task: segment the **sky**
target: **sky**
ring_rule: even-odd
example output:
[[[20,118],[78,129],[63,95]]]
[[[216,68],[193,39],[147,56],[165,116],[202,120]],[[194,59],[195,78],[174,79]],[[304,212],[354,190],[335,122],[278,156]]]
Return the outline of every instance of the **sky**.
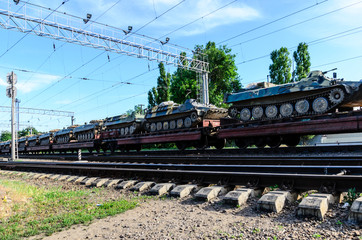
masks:
[[[169,36],[169,46],[177,45],[181,48],[194,49],[195,45],[204,45],[209,41],[214,41],[218,46],[227,45],[235,56],[239,76],[243,87],[253,82],[266,81],[271,61],[269,56],[272,51],[281,47],[287,47],[291,56],[300,42],[306,42],[309,46],[312,70],[329,70],[337,67],[338,77],[355,81],[362,79],[362,14],[362,1],[356,0],[342,1],[338,0],[190,0],[68,0],[62,4],[64,0],[23,0],[17,5],[11,0],[0,0],[0,10],[7,10],[21,14],[25,11],[31,16],[95,32],[101,30],[91,23],[84,24],[82,20],[88,13],[92,14],[91,20],[108,26],[103,29],[114,27],[123,34],[115,35],[119,38],[134,39],[134,33],[161,40]],[[5,95],[7,74],[12,71],[18,76],[17,89],[17,97],[20,101],[20,108],[32,108],[74,112],[76,125],[91,121],[121,114],[139,104],[147,105],[147,91],[157,84],[158,70],[158,62],[134,57],[25,33],[16,29],[8,30],[0,27],[0,94],[0,106],[11,106],[11,100]],[[20,113],[20,129],[30,126],[44,132],[69,126],[71,122],[70,117],[65,117]],[[9,130],[10,112],[0,112],[0,131]],[[29,9],[41,9],[35,5],[57,10],[63,14],[48,11],[33,12]],[[120,29],[126,29],[132,25],[132,32],[125,36]],[[166,71],[173,73],[177,68],[172,65],[166,65]],[[0,23],[6,21],[6,17],[0,14]]]

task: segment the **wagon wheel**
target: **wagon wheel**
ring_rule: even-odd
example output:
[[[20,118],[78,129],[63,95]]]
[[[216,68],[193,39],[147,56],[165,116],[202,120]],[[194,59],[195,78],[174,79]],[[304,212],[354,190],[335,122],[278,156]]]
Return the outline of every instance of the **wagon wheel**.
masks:
[[[226,139],[218,139],[214,144],[215,148],[219,150],[223,149],[224,148],[226,143]]]
[[[93,149],[92,148],[88,148],[88,151],[91,155],[93,151]]]
[[[188,145],[184,142],[176,142],[176,147],[181,151],[185,150],[187,146]]]
[[[255,146],[258,148],[264,148],[266,145],[266,143],[264,139],[262,138],[257,138],[255,142]]]
[[[208,141],[207,136],[203,136],[199,141],[198,140],[194,146],[197,150],[203,150],[208,147]]]
[[[246,149],[249,145],[250,144],[246,141],[248,140],[242,139],[235,139],[235,143],[238,148],[239,146],[239,149]]]
[[[279,136],[271,136],[273,137],[268,137],[267,142],[269,147],[273,148],[277,148],[281,145],[282,141],[282,138]]]
[[[298,145],[300,141],[300,137],[298,136],[286,136],[284,137],[283,138],[283,142],[289,147],[294,147]]]

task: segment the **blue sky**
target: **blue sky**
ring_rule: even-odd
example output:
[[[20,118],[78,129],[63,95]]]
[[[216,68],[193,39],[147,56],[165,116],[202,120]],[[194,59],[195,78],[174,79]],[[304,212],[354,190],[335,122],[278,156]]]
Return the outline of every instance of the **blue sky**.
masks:
[[[265,81],[271,61],[268,56],[270,52],[283,46],[288,48],[291,55],[298,43],[305,42],[310,43],[309,49],[311,57],[312,69],[328,70],[337,67],[338,76],[350,80],[360,80],[362,76],[362,44],[360,40],[362,36],[362,1],[314,0],[297,1],[293,0],[155,0],[90,0],[86,1],[70,0],[59,8],[59,11],[84,18],[90,12],[93,20],[122,29],[132,26],[134,32],[153,19],[158,18],[137,32],[155,38],[168,35],[170,43],[193,49],[196,44],[205,44],[209,41],[213,41],[220,45],[228,45],[236,56],[236,61],[241,82],[245,86],[249,83],[257,81]],[[10,99],[5,96],[6,83],[5,78],[7,73],[14,69],[18,77],[18,97],[21,101],[20,107],[60,110],[74,112],[77,124],[121,114],[139,104],[147,105],[147,91],[156,84],[158,73],[157,67],[158,63],[69,43],[32,35],[0,28],[0,94],[0,106],[10,106]],[[20,114],[20,129],[30,125],[42,131],[61,128],[70,124],[70,119],[62,117]],[[7,10],[8,3],[12,11],[17,11],[27,1],[22,1],[16,6],[12,0],[0,0],[0,9]],[[60,5],[62,1],[29,0],[29,2],[54,9]],[[10,113],[0,114],[0,130],[9,130]],[[175,71],[175,66],[167,65],[165,69],[171,73]],[[89,28],[86,24],[79,24],[84,28]],[[274,21],[287,15],[291,15],[280,20]],[[80,80],[86,78],[91,80]],[[186,27],[180,28],[189,23]]]

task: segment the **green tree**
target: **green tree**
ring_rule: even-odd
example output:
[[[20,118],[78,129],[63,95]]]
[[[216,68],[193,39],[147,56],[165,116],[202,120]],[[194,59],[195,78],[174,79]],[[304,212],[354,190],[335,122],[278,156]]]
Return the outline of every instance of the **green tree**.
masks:
[[[157,88],[153,87],[148,93],[148,101],[149,107],[152,107],[165,101],[169,101],[170,99],[170,88],[169,90],[171,75],[168,73],[166,73],[165,68],[163,63],[161,62],[159,65],[159,69],[160,75],[157,80]]]
[[[293,57],[296,64],[296,68],[293,72],[293,79],[294,81],[298,81],[302,79],[303,78],[305,78],[310,71],[311,62],[310,61],[310,56],[308,50],[308,46],[305,42],[300,42],[297,49],[293,54]]]
[[[1,136],[0,140],[2,141],[6,141],[11,140],[11,133],[8,131],[3,131],[1,132]]]
[[[185,60],[182,60],[182,64],[184,67],[178,67],[177,69],[172,76],[170,87],[171,99],[172,100],[177,103],[184,103],[186,99],[196,99],[197,97],[197,93],[199,90],[197,84],[196,76],[196,72],[194,71],[188,70],[186,67],[188,65],[188,61],[182,57],[186,56],[186,52],[185,54],[184,52],[180,54],[180,58]]]
[[[269,66],[270,78],[271,76],[271,82],[277,84],[282,84],[291,82],[291,61],[289,57],[289,52],[287,48],[286,47],[282,47],[278,50],[276,50],[272,51],[271,55],[271,59],[273,63]]]
[[[39,131],[37,130],[33,127],[28,127],[18,132],[18,133],[19,138],[22,137],[30,135],[35,135],[39,134]]]
[[[229,49],[225,46],[216,47],[215,42],[208,42],[205,47],[201,45],[196,45],[195,51],[200,53],[196,56],[201,60],[206,60],[209,64],[209,93],[210,103],[220,106],[223,105],[223,98],[225,93],[236,91],[240,90],[241,86],[237,72],[237,68],[235,64],[235,55],[231,53],[231,49]],[[196,98],[199,90],[196,77],[196,72],[182,68],[178,68],[176,72],[173,75],[171,82],[171,100],[180,103],[184,102],[187,98]],[[187,65],[186,59],[182,65]],[[205,55],[207,59],[204,59]]]

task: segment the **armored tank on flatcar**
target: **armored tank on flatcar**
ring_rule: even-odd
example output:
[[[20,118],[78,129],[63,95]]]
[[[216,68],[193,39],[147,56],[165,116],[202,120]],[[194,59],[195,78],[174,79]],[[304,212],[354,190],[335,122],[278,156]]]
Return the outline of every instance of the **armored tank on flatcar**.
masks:
[[[51,144],[53,141],[53,133],[51,132],[43,134],[42,134],[38,137],[39,139],[39,145],[44,146]]]
[[[112,117],[108,118],[105,119],[105,123],[104,124],[107,130],[103,132],[102,135],[103,138],[116,138],[120,136],[126,136],[136,134],[142,131],[144,122],[144,115],[136,112],[135,111],[130,114],[125,114]]]
[[[93,120],[88,124],[82,125],[74,128],[73,131],[74,138],[79,142],[83,142],[90,141],[94,139],[99,139],[99,137],[100,133],[103,128],[103,120]]]
[[[264,82],[255,84],[248,88],[232,94],[226,94],[224,102],[233,104],[229,109],[229,115],[233,118],[237,118],[243,121],[283,118],[288,118],[294,116],[306,116],[314,114],[319,114],[333,111],[337,108],[341,110],[347,109],[351,109],[355,106],[362,106],[362,91],[361,82],[353,81],[343,81],[343,79],[331,78],[324,75],[328,72],[316,71],[312,71],[304,78],[297,82],[279,85]]]
[[[145,127],[146,131],[153,132],[195,127],[204,119],[219,119],[227,116],[227,109],[222,108],[218,108],[213,105],[205,105],[197,102],[193,99],[187,99],[184,104],[177,104],[172,101],[163,102],[160,104],[147,111],[145,116],[146,122]]]
[[[60,144],[68,143],[72,140],[74,140],[73,133],[73,131],[74,127],[68,127],[70,128],[60,130],[55,132],[54,132],[53,136],[54,140],[55,143]]]

